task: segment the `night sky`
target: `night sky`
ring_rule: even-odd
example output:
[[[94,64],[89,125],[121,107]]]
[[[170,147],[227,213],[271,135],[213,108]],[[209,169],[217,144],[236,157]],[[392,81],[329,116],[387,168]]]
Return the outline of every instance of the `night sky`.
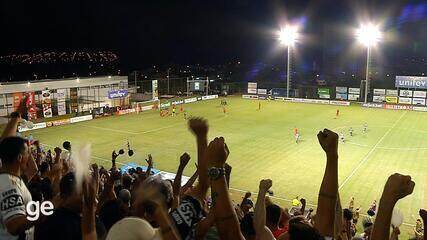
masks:
[[[359,16],[374,16],[385,21],[386,29],[398,33],[405,24],[425,23],[427,12],[422,1],[384,0],[371,1],[353,0],[290,0],[286,1],[270,0],[219,0],[215,1],[199,0],[57,0],[30,1],[23,0],[3,0],[0,5],[1,33],[2,44],[0,54],[23,53],[56,50],[111,50],[119,55],[122,63],[129,68],[137,68],[154,64],[187,63],[218,64],[237,59],[246,62],[266,61],[280,57],[280,51],[274,51],[277,41],[274,35],[275,31],[288,20],[303,22],[306,41],[301,44],[305,50],[304,55],[308,58],[321,58],[325,31],[331,26],[342,28],[356,27]],[[419,38],[418,50],[425,48],[425,31],[414,33],[414,37]],[[410,54],[410,49],[404,49],[404,54]]]

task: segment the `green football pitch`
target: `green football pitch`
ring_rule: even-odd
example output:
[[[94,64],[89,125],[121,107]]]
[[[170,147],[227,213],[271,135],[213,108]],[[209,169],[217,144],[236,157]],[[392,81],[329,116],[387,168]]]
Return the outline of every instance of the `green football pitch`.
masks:
[[[297,196],[306,198],[309,204],[315,204],[325,166],[325,157],[316,137],[317,131],[327,128],[346,135],[346,141],[339,144],[339,187],[342,206],[346,207],[351,196],[355,197],[355,207],[360,205],[364,214],[374,199],[379,199],[385,182],[389,175],[396,172],[411,175],[416,184],[413,194],[399,202],[397,208],[404,214],[406,226],[405,235],[411,231],[409,224],[416,222],[412,217],[417,217],[419,208],[427,206],[425,194],[427,177],[427,113],[363,108],[357,105],[351,107],[294,103],[286,103],[282,101],[261,101],[262,109],[258,111],[258,101],[242,99],[238,97],[228,97],[227,115],[223,113],[219,100],[205,101],[184,105],[190,116],[199,116],[208,119],[210,127],[209,138],[224,136],[230,149],[229,163],[233,168],[231,179],[231,186],[236,197],[242,195],[239,191],[257,191],[259,180],[263,178],[271,178],[273,182],[274,199],[288,206],[287,200]],[[181,153],[188,152],[196,162],[196,147],[194,138],[187,128],[187,124],[182,115],[161,118],[158,112],[151,111],[142,113],[98,119],[91,121],[33,131],[34,137],[51,146],[61,146],[63,141],[70,140],[74,146],[91,143],[93,161],[109,167],[112,150],[125,149],[128,139],[135,152],[133,157],[123,155],[118,158],[118,162],[123,163],[132,162],[143,165],[146,155],[151,153],[155,161],[155,168],[175,173]],[[296,144],[292,133],[295,126],[300,130],[301,142]],[[190,176],[195,169],[194,163],[189,165],[183,174]],[[350,126],[354,129],[353,137],[348,136]],[[367,133],[362,132],[365,121],[368,125]],[[335,118],[336,109],[340,108],[340,116]]]

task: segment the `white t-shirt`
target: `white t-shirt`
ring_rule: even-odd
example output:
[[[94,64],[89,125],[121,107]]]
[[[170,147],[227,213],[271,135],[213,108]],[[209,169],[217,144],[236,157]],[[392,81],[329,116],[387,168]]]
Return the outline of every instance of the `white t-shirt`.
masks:
[[[31,195],[24,182],[20,177],[5,173],[0,173],[0,240],[14,240],[18,239],[18,236],[14,236],[7,232],[5,222],[17,216],[22,215],[26,215],[26,206],[32,199]],[[33,238],[34,229],[33,227],[25,231],[26,237],[27,240],[32,240]]]

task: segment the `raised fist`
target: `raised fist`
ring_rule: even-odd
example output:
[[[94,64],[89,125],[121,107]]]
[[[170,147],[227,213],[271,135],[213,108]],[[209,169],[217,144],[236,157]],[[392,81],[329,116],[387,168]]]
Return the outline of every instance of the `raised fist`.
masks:
[[[423,209],[420,209],[419,212],[419,214],[422,220],[425,222],[427,221],[427,210]]]
[[[325,130],[319,132],[317,136],[320,144],[324,151],[328,154],[337,154],[338,148],[338,134],[337,134],[334,132],[327,129],[323,129]]]
[[[202,118],[192,118],[188,121],[188,125],[191,131],[197,136],[206,136],[208,132],[208,125],[207,121]]]
[[[390,200],[394,201],[394,203],[403,198],[411,194],[413,191],[415,184],[411,179],[412,178],[408,175],[402,175],[398,173],[395,173],[389,177],[385,185],[383,195],[384,196]]]
[[[264,191],[265,192],[271,188],[272,184],[272,180],[268,179],[264,179],[260,181],[259,187],[260,191]]]
[[[224,137],[218,137],[220,138],[216,138],[210,142],[207,148],[206,153],[207,153],[208,165],[211,166],[220,167],[224,167],[225,162],[227,159],[229,154],[229,150],[227,146],[224,141]]]

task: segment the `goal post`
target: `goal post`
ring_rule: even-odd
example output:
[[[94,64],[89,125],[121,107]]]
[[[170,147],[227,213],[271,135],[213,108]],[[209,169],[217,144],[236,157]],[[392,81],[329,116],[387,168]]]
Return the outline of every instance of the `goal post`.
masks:
[[[192,93],[198,93],[202,95],[209,95],[209,81],[210,81],[208,77],[202,77],[204,78],[199,77],[194,79],[187,78],[187,96],[188,96]]]

